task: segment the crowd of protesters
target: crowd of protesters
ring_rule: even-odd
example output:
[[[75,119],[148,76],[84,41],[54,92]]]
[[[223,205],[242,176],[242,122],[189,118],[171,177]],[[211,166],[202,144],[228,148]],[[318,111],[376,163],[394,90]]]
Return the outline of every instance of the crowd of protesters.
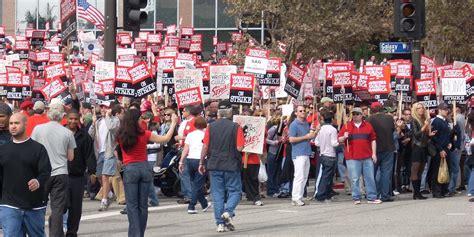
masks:
[[[470,198],[474,193],[474,158],[471,153],[471,147],[474,143],[474,111],[464,105],[453,107],[441,102],[436,108],[426,108],[423,103],[404,104],[404,109],[394,107],[395,101],[367,101],[338,107],[330,96],[306,96],[303,101],[294,101],[292,114],[283,116],[283,105],[287,104],[286,100],[254,98],[253,106],[236,107],[227,100],[207,100],[204,104],[192,105],[179,109],[172,97],[151,95],[146,98],[133,100],[123,97],[113,102],[90,103],[79,100],[75,87],[72,83],[67,90],[71,97],[64,100],[55,99],[45,102],[28,99],[21,101],[10,101],[3,98],[0,102],[0,221],[4,236],[45,236],[45,216],[48,203],[51,209],[48,226],[50,236],[77,236],[85,197],[98,201],[98,211],[106,212],[113,203],[127,206],[120,212],[127,215],[129,221],[128,236],[144,236],[147,224],[148,207],[158,206],[160,187],[154,183],[154,175],[177,157],[180,186],[177,203],[187,205],[187,214],[198,214],[197,205],[205,212],[213,208],[217,233],[235,230],[233,219],[237,205],[244,198],[257,207],[264,205],[263,197],[287,200],[292,206],[305,206],[308,202],[329,203],[338,200],[337,195],[351,195],[354,205],[394,202],[400,193],[412,193],[414,200],[426,200],[431,193],[432,198],[447,198],[466,193]],[[245,130],[232,120],[234,115],[266,117],[264,154],[244,153]],[[78,47],[74,47],[68,58],[69,63],[86,63]],[[309,192],[309,178],[314,175],[315,182],[314,193]],[[335,192],[336,183],[344,185],[344,192]],[[216,54],[212,54],[209,63],[217,64]],[[447,161],[447,170],[442,171],[444,161]],[[468,200],[474,202],[474,196]]]

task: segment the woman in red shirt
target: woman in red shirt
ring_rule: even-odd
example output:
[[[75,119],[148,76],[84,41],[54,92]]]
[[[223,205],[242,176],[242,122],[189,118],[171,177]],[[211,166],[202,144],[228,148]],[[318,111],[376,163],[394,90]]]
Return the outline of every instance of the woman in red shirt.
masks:
[[[125,195],[127,202],[127,215],[129,223],[129,228],[128,232],[129,236],[143,236],[146,228],[148,213],[148,199],[150,183],[153,181],[152,169],[147,162],[147,153],[146,146],[148,141],[158,143],[166,143],[171,139],[177,123],[177,116],[173,114],[170,128],[167,133],[163,136],[156,135],[147,130],[143,129],[140,125],[140,111],[137,109],[131,109],[125,113],[123,120],[121,122],[117,138],[122,153],[124,168],[124,175],[123,179],[125,191]]]

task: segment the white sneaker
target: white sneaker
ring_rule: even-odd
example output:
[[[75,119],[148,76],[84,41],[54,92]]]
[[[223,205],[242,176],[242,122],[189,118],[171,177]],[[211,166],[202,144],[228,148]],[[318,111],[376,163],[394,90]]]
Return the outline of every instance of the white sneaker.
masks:
[[[393,192],[393,194],[396,196],[400,195],[400,192],[396,191],[395,189]]]
[[[234,231],[235,230],[235,226],[233,224],[232,218],[230,214],[231,213],[225,212],[221,215],[221,217],[224,221],[224,224],[227,229],[231,231]]]
[[[469,193],[466,195],[469,197],[473,196],[473,194]]]
[[[209,201],[207,207],[203,208],[202,211],[203,212],[207,212],[209,209],[210,208],[212,207],[212,203],[210,202]]]
[[[370,200],[366,202],[369,204],[381,204],[382,202],[382,200],[378,199],[374,199],[376,200]]]
[[[224,224],[218,224],[217,227],[216,231],[219,232],[225,232],[225,228]]]
[[[197,210],[193,209],[189,209],[187,210],[188,214],[197,214],[198,213]]]
[[[292,200],[291,204],[294,206],[304,206],[305,204],[303,201],[299,200]]]
[[[254,203],[255,206],[263,206],[263,202],[260,200],[256,201]]]

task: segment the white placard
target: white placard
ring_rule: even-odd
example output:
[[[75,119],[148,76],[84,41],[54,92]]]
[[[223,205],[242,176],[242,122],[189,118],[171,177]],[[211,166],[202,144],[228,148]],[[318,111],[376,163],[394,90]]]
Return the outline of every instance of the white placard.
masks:
[[[243,130],[245,140],[243,152],[253,153],[258,154],[262,154],[264,146],[265,138],[265,133],[266,119],[262,117],[246,116],[240,116],[236,115],[238,116],[233,116],[233,121],[240,125]]]
[[[291,104],[283,104],[282,107],[282,116],[291,116],[292,112],[293,114],[294,108],[292,104]]]
[[[230,94],[230,77],[232,73],[237,73],[237,66],[233,65],[223,66],[225,65],[215,65],[217,66],[212,65],[210,68],[210,99],[228,99]]]
[[[95,78],[96,82],[98,82],[102,80],[110,79],[114,79],[115,77],[115,64],[114,62],[102,61],[97,61],[96,64],[95,74]]]
[[[466,96],[466,82],[465,78],[443,78],[441,79],[441,83],[442,95],[445,96]]]

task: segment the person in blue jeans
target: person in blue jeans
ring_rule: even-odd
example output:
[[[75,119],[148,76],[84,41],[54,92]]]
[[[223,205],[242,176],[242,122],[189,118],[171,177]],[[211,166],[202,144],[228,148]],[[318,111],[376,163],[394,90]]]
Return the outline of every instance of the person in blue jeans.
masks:
[[[207,174],[201,175],[198,171],[199,166],[199,162],[201,155],[203,143],[202,141],[204,137],[204,131],[207,126],[206,121],[203,117],[196,117],[195,120],[195,130],[188,134],[185,139],[183,151],[181,154],[181,158],[179,164],[179,169],[180,173],[186,173],[190,177],[191,187],[191,199],[188,205],[188,214],[196,214],[197,212],[195,206],[199,200],[204,213],[208,209],[210,204],[206,200],[204,191],[203,190]]]
[[[233,112],[231,104],[229,100],[224,100],[218,103],[218,119],[207,127],[203,141],[204,143],[199,163],[199,171],[201,175],[205,175],[206,169],[210,172],[211,193],[214,204],[214,215],[217,226],[217,232],[224,232],[227,230],[233,231],[235,228],[232,218],[236,215],[234,211],[240,201],[242,189],[241,174],[241,152],[244,147],[244,137],[242,128],[237,124],[232,121]],[[207,156],[207,164],[204,162]]]
[[[380,177],[376,183],[378,192],[383,202],[390,202],[395,200],[391,198],[393,194],[392,189],[392,178],[394,163],[394,157],[395,145],[394,141],[395,123],[392,115],[386,114],[384,112],[384,108],[381,103],[377,102],[371,103],[371,110],[374,114],[369,117],[367,121],[371,124],[375,131],[376,137],[377,150],[376,151],[377,161],[374,166],[375,171],[375,175]],[[400,128],[402,124],[399,120],[397,123],[397,128]],[[380,168],[380,174],[377,173]]]
[[[363,176],[369,205],[370,204],[379,204],[383,202],[377,198],[377,193],[374,175],[374,164],[377,160],[376,149],[377,145],[376,140],[376,135],[374,130],[370,123],[362,120],[362,108],[355,107],[352,111],[352,120],[342,127],[338,135],[338,140],[340,143],[345,145],[344,154],[346,161],[347,168],[351,182],[352,194],[352,198],[355,205],[361,204],[361,200],[362,198],[359,185],[359,180],[362,174]]]
[[[10,117],[9,124],[9,129],[13,139],[0,147],[0,170],[3,171],[0,177],[2,204],[0,207],[0,219],[2,219],[3,235],[8,237],[27,236],[45,236],[45,214],[47,203],[47,198],[45,194],[45,185],[50,176],[52,168],[51,167],[48,154],[44,146],[28,137],[25,132],[26,116],[21,113],[15,113]]]
[[[129,223],[128,236],[138,236],[143,237],[146,229],[148,216],[148,199],[150,188],[150,184],[153,180],[152,168],[148,165],[146,146],[149,141],[157,143],[164,143],[170,140],[173,134],[177,121],[177,116],[173,115],[170,129],[165,136],[160,136],[142,128],[140,118],[140,113],[138,109],[131,109],[125,113],[123,120],[120,122],[120,128],[117,137],[118,143],[122,153],[124,168],[124,172],[123,179],[125,191],[125,197],[127,201],[127,215]]]
[[[277,197],[279,193],[278,177],[279,165],[277,154],[280,147],[280,140],[278,134],[278,125],[280,124],[280,120],[278,119],[272,122],[273,126],[269,128],[266,140],[266,144],[268,145],[267,160],[267,168],[266,166],[268,178],[267,183],[267,196]]]

